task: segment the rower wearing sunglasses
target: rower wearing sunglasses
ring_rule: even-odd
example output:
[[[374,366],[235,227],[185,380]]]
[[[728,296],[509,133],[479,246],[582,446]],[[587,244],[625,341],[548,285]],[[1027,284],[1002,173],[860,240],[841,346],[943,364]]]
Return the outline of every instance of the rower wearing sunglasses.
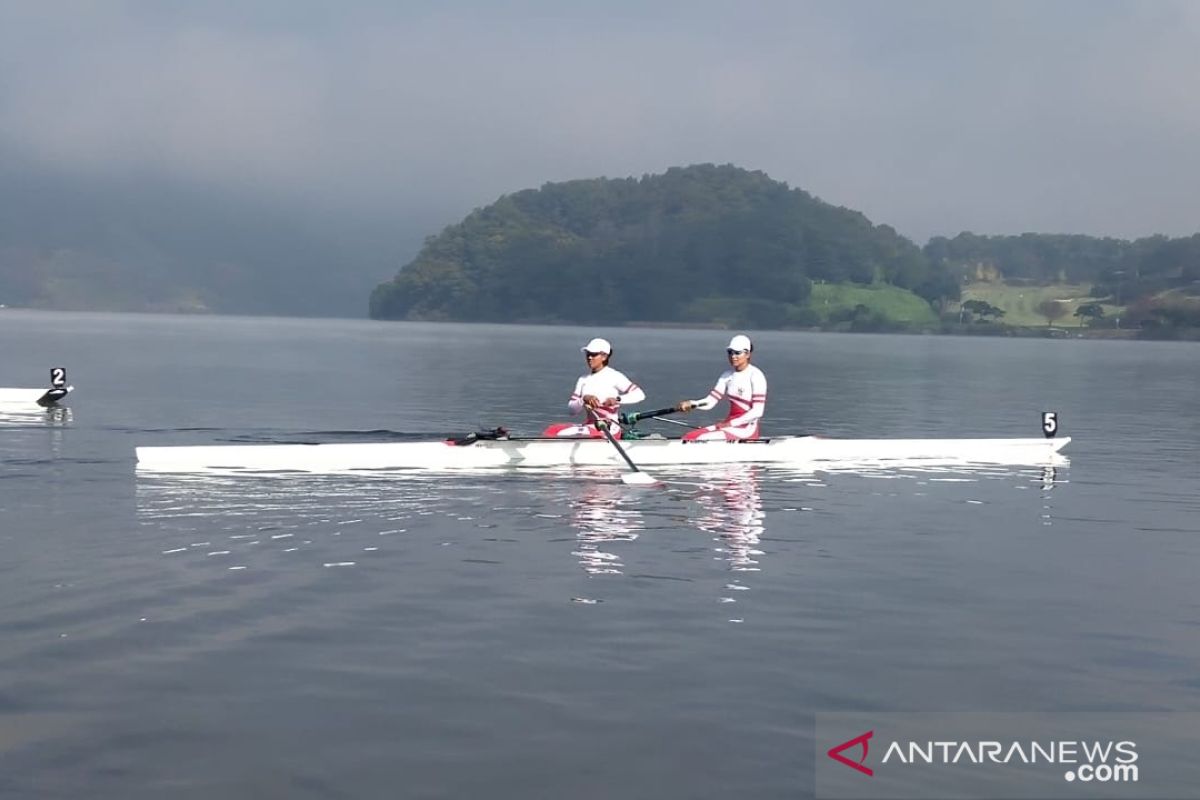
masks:
[[[543,431],[543,436],[602,438],[604,433],[596,426],[596,421],[603,421],[616,439],[622,435],[617,419],[621,405],[638,403],[645,399],[644,391],[621,372],[609,366],[612,350],[611,344],[603,338],[594,338],[581,349],[585,356],[589,372],[579,378],[568,404],[568,410],[573,414],[586,413],[588,419],[582,424],[560,423],[551,425]]]
[[[729,412],[725,419],[713,425],[691,431],[682,438],[686,441],[705,440],[739,441],[759,438],[759,422],[764,414],[767,392],[767,381],[762,371],[750,363],[753,346],[748,336],[738,334],[732,338],[727,349],[727,357],[731,368],[721,374],[712,390],[705,398],[693,401],[681,401],[676,407],[679,412],[686,412],[696,409],[707,410],[713,408],[722,397],[727,397],[730,405]]]

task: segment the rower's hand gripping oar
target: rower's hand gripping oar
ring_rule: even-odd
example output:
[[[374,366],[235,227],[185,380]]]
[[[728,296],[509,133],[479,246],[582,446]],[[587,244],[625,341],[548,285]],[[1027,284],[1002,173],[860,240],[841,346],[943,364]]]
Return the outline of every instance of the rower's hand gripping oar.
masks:
[[[632,471],[621,476],[622,483],[633,486],[654,486],[660,482],[652,476],[640,470],[638,466],[634,463],[611,432],[607,421],[602,420],[589,409],[589,413],[592,417],[593,423],[603,434],[614,447],[628,465]]]

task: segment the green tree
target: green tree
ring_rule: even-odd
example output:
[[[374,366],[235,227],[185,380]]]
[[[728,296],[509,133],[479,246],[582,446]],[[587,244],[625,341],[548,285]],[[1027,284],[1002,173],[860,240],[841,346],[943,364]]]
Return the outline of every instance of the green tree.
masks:
[[[1081,328],[1084,323],[1084,319],[1088,319],[1090,324],[1104,317],[1104,311],[1101,305],[1093,302],[1084,304],[1078,307],[1074,312],[1074,316],[1079,318]]]
[[[985,301],[973,299],[962,302],[961,308],[977,317],[985,320],[989,317],[993,317],[997,319],[1005,315],[1005,311]]]
[[[1066,314],[1069,307],[1069,304],[1062,300],[1050,299],[1037,304],[1037,312],[1047,320],[1048,327],[1050,327],[1054,321],[1060,318]]]

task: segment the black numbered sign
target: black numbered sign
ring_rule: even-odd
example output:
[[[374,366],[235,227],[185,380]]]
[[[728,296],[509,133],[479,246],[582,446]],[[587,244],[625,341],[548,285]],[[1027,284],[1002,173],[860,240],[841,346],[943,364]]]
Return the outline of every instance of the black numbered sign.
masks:
[[[1059,427],[1058,414],[1054,411],[1047,411],[1042,413],[1042,427],[1043,433],[1046,438],[1053,438],[1056,434]]]
[[[55,367],[50,369],[51,379],[51,386],[54,388],[63,388],[66,384],[66,372],[65,368],[59,367]]]

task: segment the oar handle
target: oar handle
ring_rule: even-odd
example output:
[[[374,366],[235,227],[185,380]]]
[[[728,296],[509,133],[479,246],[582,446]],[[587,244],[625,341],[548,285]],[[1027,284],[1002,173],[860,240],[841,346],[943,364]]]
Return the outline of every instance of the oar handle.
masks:
[[[662,416],[668,414],[679,413],[679,409],[673,406],[651,411],[629,413],[621,414],[621,421],[626,424],[634,424],[641,420]]]

